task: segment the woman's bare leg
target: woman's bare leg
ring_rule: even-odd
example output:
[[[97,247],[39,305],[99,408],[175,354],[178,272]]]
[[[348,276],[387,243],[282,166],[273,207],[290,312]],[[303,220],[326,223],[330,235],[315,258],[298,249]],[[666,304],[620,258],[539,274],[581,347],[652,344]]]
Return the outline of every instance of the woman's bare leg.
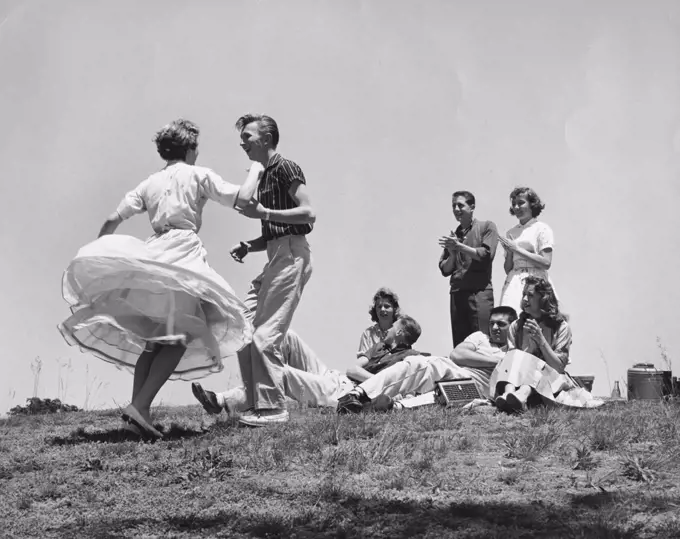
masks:
[[[143,386],[149,374],[151,367],[153,361],[160,350],[160,346],[154,346],[153,350],[145,350],[140,356],[135,367],[133,385],[132,398],[132,402],[135,401]],[[145,419],[149,420],[151,419],[147,418]]]
[[[186,349],[186,346],[180,346],[162,345],[157,353],[150,363],[149,369],[146,378],[133,399],[132,404],[145,419],[150,420],[150,407],[153,400],[161,388],[167,381],[179,363]]]
[[[523,385],[515,391],[515,394],[522,404],[526,404],[531,393],[532,389],[529,385]]]

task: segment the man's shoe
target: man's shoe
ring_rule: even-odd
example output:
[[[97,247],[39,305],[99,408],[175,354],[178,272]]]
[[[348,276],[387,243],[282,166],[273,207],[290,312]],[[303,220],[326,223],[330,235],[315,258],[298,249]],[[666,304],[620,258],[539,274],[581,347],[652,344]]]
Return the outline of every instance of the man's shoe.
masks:
[[[259,410],[256,410],[251,413],[244,413],[239,420],[240,424],[253,427],[259,427],[282,423],[289,421],[289,412],[284,409],[263,409]]]
[[[374,399],[370,402],[368,410],[378,413],[386,413],[392,411],[394,407],[394,403],[393,399],[389,396],[383,393],[379,395]]]
[[[340,414],[347,414],[351,413],[356,414],[363,412],[363,404],[357,394],[352,392],[345,395],[338,400],[337,413]]]
[[[203,389],[199,383],[193,382],[191,385],[193,395],[201,404],[207,413],[212,414],[218,414],[222,411],[223,407],[218,403],[216,395],[214,392]]]

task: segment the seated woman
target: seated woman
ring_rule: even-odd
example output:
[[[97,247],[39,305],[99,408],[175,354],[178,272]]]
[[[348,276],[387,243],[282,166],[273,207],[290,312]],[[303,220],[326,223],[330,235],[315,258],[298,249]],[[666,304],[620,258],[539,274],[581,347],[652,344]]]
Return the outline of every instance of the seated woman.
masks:
[[[380,287],[374,295],[368,312],[374,324],[366,329],[361,336],[357,354],[358,362],[347,370],[347,375],[357,382],[363,382],[372,375],[363,368],[369,361],[368,353],[371,348],[383,340],[394,323],[399,318],[401,313],[397,294],[388,288]]]
[[[593,398],[591,394],[580,386],[565,370],[569,362],[569,353],[572,341],[572,333],[566,318],[560,311],[554,291],[547,279],[530,275],[525,280],[521,305],[523,313],[510,327],[508,334],[508,353],[499,363],[491,377],[490,387],[495,389],[495,404],[499,409],[509,412],[520,412],[527,409],[527,404],[532,397],[540,401],[578,407],[596,407],[604,402]]]

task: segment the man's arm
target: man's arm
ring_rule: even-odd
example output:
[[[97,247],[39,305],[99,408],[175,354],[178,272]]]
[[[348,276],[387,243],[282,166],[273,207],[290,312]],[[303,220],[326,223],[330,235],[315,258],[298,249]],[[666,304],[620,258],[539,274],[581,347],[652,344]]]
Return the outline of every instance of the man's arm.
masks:
[[[496,358],[482,354],[476,351],[474,344],[467,342],[462,342],[450,353],[450,359],[455,362],[458,366],[465,367],[481,367],[492,368],[496,367],[498,361]]]
[[[489,220],[482,235],[482,246],[476,249],[478,255],[480,260],[494,259],[498,243],[498,234],[496,225]]]
[[[298,180],[294,180],[288,192],[298,205],[296,208],[278,210],[266,208],[260,203],[248,205],[239,212],[247,217],[287,224],[312,224],[316,221],[316,216],[312,208],[306,185]]]
[[[439,268],[443,276],[446,277],[450,276],[453,273],[454,263],[455,260],[453,254],[445,248],[444,248],[441,256],[439,262]]]
[[[261,236],[254,239],[245,242],[248,246],[248,252],[258,252],[266,250],[267,241]]]
[[[358,360],[357,364],[347,369],[346,374],[349,378],[360,383],[367,380],[373,376],[373,374],[363,368],[368,364],[369,360],[366,356],[361,356]]]
[[[269,210],[269,220],[281,223],[290,224],[312,224],[316,221],[316,216],[313,210],[306,185],[298,180],[294,180],[289,189],[289,193],[298,205],[296,208],[280,210]]]

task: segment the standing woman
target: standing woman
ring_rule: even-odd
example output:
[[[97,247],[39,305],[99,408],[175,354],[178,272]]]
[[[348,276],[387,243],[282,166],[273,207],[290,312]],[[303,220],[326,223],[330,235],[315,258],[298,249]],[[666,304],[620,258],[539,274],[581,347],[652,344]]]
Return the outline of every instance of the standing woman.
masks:
[[[507,275],[501,294],[500,305],[509,306],[520,312],[525,278],[530,275],[545,279],[551,283],[548,273],[552,263],[554,240],[552,229],[545,223],[536,219],[546,207],[536,192],[528,187],[517,187],[510,194],[511,207],[509,212],[518,219],[519,223],[508,231],[505,238],[499,236],[499,241],[505,252],[504,268]]]
[[[387,287],[382,287],[374,294],[372,303],[369,308],[369,314],[374,324],[366,329],[361,336],[357,355],[357,359],[365,355],[372,346],[383,340],[389,330],[400,315],[400,309],[398,295]]]
[[[155,136],[156,149],[167,166],[149,177],[126,195],[101,228],[98,239],[80,249],[63,276],[63,296],[71,305],[72,315],[58,326],[67,342],[119,367],[133,370],[134,376],[131,404],[123,410],[123,419],[150,437],[163,437],[151,423],[150,406],[158,392],[168,379],[195,379],[223,369],[222,359],[233,355],[251,339],[252,329],[245,316],[245,307],[225,280],[210,267],[206,260],[207,254],[197,234],[201,227],[203,207],[209,198],[229,207],[244,207],[252,198],[263,167],[254,162],[243,188],[225,181],[210,169],[197,166],[199,128],[191,122],[179,119],[163,127]],[[154,232],[145,242],[130,236],[113,234],[122,221],[142,212],[147,212]]]

